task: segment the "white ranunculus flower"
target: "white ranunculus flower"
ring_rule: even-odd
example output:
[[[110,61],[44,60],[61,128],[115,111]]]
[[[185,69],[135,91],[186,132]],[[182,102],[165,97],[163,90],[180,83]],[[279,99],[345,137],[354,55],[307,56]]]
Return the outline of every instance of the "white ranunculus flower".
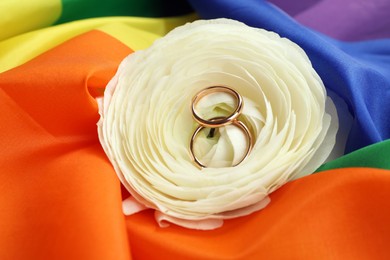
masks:
[[[115,76],[108,85],[103,98],[98,100],[101,118],[98,124],[99,138],[122,183],[133,196],[124,201],[124,211],[128,214],[147,208],[156,209],[156,218],[163,227],[169,221],[188,228],[211,229],[221,226],[224,219],[246,215],[265,207],[270,202],[267,195],[288,181],[311,173],[326,160],[333,148],[338,125],[336,112],[332,102],[327,97],[323,83],[312,67],[308,58],[302,49],[294,43],[272,32],[246,26],[242,23],[225,19],[192,22],[176,29],[158,40],[148,49],[131,54],[122,62]],[[189,141],[198,124],[194,121],[190,107],[192,97],[206,86],[230,86],[244,97],[244,109],[240,118],[250,130],[255,140],[252,152],[242,163],[234,167],[228,167],[240,158],[247,144],[242,132],[231,126],[221,128],[217,138],[209,139],[206,134],[200,134],[194,149],[202,161],[208,164],[209,168],[200,169],[193,163],[189,154]],[[198,103],[198,109],[207,119],[217,115],[218,111],[234,110],[234,100],[228,95],[222,93]]]

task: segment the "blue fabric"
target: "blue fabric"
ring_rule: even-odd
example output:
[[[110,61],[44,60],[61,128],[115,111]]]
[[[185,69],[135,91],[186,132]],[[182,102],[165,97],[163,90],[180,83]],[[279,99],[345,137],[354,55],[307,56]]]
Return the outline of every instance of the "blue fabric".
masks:
[[[265,1],[253,0],[189,0],[194,8],[204,19],[221,18],[228,18],[238,20],[251,26],[273,31],[295,42],[305,50],[315,69],[322,79],[327,89],[334,91],[346,102],[354,119],[351,131],[348,137],[346,149],[347,153],[368,145],[390,138],[390,39],[373,40],[361,42],[344,42],[336,40],[314,31],[300,24],[277,7]]]

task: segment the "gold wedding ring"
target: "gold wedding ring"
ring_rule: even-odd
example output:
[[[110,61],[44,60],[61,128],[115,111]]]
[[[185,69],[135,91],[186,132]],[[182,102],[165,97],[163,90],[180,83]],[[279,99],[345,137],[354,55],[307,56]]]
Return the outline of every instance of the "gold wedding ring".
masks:
[[[193,150],[195,141],[198,135],[203,129],[208,128],[217,128],[229,125],[233,125],[241,129],[245,135],[248,144],[246,151],[244,155],[239,162],[235,163],[232,167],[236,166],[246,159],[250,153],[252,149],[253,145],[253,139],[251,134],[246,125],[242,121],[238,120],[243,108],[243,100],[240,94],[234,90],[228,87],[224,86],[212,86],[204,89],[199,92],[193,97],[191,105],[192,115],[195,120],[199,125],[194,132],[191,138],[190,143],[190,155],[192,159],[196,164],[198,166],[202,168],[207,168],[207,166],[199,160],[196,156]],[[219,93],[222,92],[227,93],[231,95],[235,98],[237,104],[235,110],[229,115],[225,117],[216,117],[208,119],[202,118],[196,111],[196,106],[201,99],[210,94],[215,93]]]
[[[207,127],[219,127],[224,126],[230,124],[234,120],[241,114],[243,107],[243,100],[240,94],[230,88],[223,86],[212,86],[204,89],[197,93],[192,100],[192,113],[195,120],[201,125]],[[212,120],[208,119],[204,119],[197,113],[195,108],[198,102],[204,97],[210,94],[219,92],[224,92],[229,94],[233,96],[237,101],[237,105],[234,111],[229,116],[225,117],[219,117],[219,119]]]

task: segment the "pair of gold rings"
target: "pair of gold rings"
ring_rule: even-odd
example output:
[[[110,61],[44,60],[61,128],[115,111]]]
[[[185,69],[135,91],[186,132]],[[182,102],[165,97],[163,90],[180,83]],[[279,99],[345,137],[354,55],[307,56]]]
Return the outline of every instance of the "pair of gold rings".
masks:
[[[205,128],[209,128],[213,129],[223,127],[229,125],[233,125],[241,129],[246,136],[247,142],[247,148],[245,153],[239,162],[235,163],[232,167],[236,166],[242,162],[250,153],[252,149],[253,145],[253,139],[251,134],[247,127],[242,121],[238,120],[239,115],[240,116],[243,109],[243,99],[239,93],[232,89],[228,87],[224,86],[212,86],[204,89],[199,92],[193,97],[191,105],[192,115],[194,119],[199,125],[194,132],[191,138],[190,143],[190,154],[192,159],[198,166],[202,168],[208,167],[200,161],[195,154],[193,149],[195,141],[199,133]],[[216,117],[208,119],[204,119],[198,114],[196,110],[196,106],[201,99],[208,95],[215,93],[220,93],[223,92],[233,96],[236,101],[237,105],[233,112],[229,115],[225,117]]]

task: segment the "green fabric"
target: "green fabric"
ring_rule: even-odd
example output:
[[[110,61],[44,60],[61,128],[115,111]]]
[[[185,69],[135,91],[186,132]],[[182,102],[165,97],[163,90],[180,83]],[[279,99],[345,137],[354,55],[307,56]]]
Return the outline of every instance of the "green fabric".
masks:
[[[102,0],[98,1],[90,0],[62,0],[62,13],[56,24],[58,24],[81,19],[106,16],[130,16],[153,17],[158,17],[177,16],[187,14],[193,11],[187,2],[183,0]]]
[[[329,162],[321,166],[316,172],[322,171],[330,169],[349,167],[370,167],[375,168],[390,169],[390,139],[368,146],[345,155],[335,160]]]

